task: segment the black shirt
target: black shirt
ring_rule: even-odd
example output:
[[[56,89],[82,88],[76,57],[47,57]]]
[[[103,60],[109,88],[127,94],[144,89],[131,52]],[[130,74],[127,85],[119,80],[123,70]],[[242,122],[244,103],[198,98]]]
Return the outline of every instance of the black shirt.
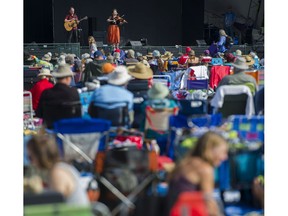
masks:
[[[47,89],[43,91],[40,97],[39,103],[38,107],[36,111],[36,116],[43,119],[44,122],[48,128],[53,128],[53,124],[55,121],[63,118],[80,117],[82,116],[81,109],[80,97],[78,92],[76,88],[67,86],[67,85],[61,83],[57,83],[53,88]],[[74,109],[76,106],[76,110]]]

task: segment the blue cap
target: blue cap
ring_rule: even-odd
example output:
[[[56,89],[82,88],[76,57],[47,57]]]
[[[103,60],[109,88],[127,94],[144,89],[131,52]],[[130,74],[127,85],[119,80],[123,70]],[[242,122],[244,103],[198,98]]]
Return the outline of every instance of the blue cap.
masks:
[[[96,51],[94,54],[94,58],[96,58],[100,56],[104,56],[103,55],[101,51]]]

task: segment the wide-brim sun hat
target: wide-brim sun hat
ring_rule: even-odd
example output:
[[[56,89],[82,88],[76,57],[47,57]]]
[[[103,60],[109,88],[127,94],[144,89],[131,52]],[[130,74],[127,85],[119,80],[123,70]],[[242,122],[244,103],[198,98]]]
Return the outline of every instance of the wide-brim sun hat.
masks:
[[[138,79],[148,79],[153,77],[153,71],[142,63],[140,62],[132,66],[130,66],[126,69],[128,69],[128,73],[134,77]]]
[[[42,60],[49,61],[51,60],[51,56],[49,54],[45,54],[42,58]]]
[[[117,66],[113,72],[108,75],[108,83],[114,85],[123,85],[125,84],[132,79],[132,76],[128,74],[128,71],[126,67],[124,66]]]
[[[43,68],[39,71],[41,72],[36,76],[38,77],[43,76],[47,76],[52,77],[52,74],[51,74],[49,69],[45,68]]]
[[[52,72],[52,76],[56,78],[62,78],[71,76],[71,77],[73,76],[73,72],[71,70],[70,66],[66,64],[64,65],[60,65],[57,70],[57,71]]]
[[[165,54],[160,57],[164,60],[167,60],[171,58],[172,58],[173,54],[171,52],[167,51],[164,53]]]
[[[166,98],[169,94],[169,90],[168,87],[161,83],[154,83],[151,88],[152,89],[149,89],[147,93],[149,98],[152,99],[162,99]]]
[[[244,58],[245,56],[246,64],[249,66],[254,65],[255,61],[250,55],[245,55]]]
[[[234,63],[231,63],[232,66],[236,68],[243,69],[249,69],[249,67],[246,63],[246,59],[243,57],[237,57]]]

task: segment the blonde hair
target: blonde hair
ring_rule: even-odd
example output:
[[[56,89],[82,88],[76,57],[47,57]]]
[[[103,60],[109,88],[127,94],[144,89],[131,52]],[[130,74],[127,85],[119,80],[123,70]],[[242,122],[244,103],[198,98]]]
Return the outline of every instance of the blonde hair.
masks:
[[[219,134],[215,132],[211,131],[208,131],[198,139],[196,144],[192,151],[188,154],[188,156],[193,157],[199,157],[201,158],[213,166],[213,162],[210,160],[212,159],[207,156],[207,151],[208,151],[223,144],[226,144],[227,146],[227,141]]]
[[[93,36],[89,36],[88,39],[89,44],[96,43],[95,38]]]
[[[220,36],[227,36],[226,32],[222,29],[220,29],[219,32]]]

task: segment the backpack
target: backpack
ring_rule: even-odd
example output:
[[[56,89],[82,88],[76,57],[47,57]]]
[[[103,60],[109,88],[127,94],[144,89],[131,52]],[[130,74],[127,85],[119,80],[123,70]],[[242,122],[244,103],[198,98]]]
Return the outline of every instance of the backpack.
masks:
[[[231,48],[234,43],[233,40],[234,39],[230,36],[226,36],[225,47],[227,48]]]

